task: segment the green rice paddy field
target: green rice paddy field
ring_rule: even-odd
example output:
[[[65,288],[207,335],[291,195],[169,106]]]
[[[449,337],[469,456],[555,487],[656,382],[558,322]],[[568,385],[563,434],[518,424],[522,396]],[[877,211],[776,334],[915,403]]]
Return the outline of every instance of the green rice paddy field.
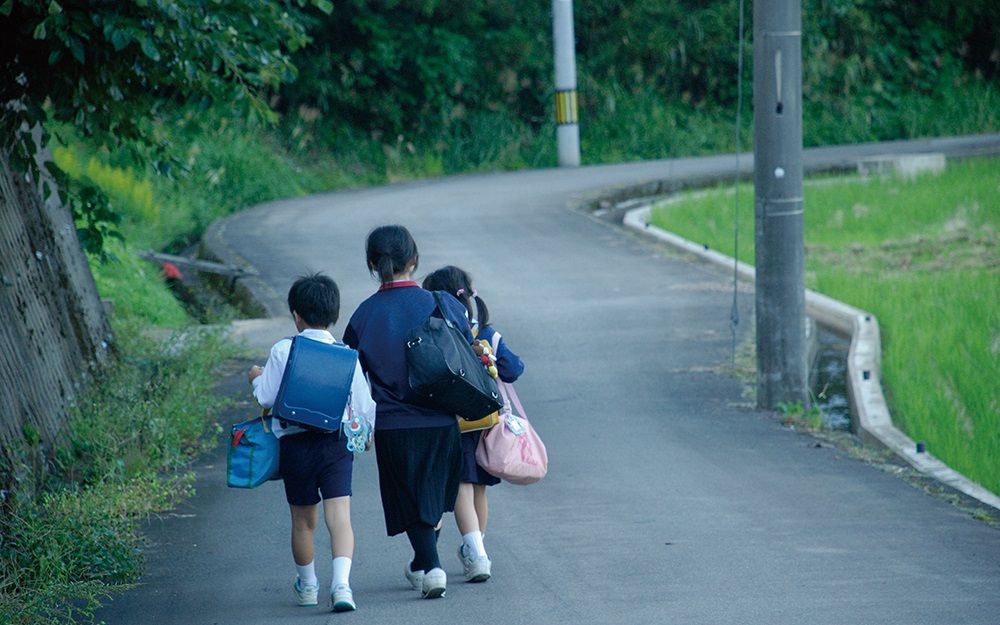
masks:
[[[1000,211],[1000,159],[992,158],[948,162],[944,172],[922,174],[914,178],[870,176],[823,177],[807,180],[804,186],[806,262],[806,286],[876,315],[882,332],[883,384],[894,423],[945,463],[993,492],[1000,493]],[[733,253],[737,193],[731,185],[692,194],[654,206],[652,224],[723,252]],[[752,184],[739,185],[739,259],[753,265],[754,203]]]

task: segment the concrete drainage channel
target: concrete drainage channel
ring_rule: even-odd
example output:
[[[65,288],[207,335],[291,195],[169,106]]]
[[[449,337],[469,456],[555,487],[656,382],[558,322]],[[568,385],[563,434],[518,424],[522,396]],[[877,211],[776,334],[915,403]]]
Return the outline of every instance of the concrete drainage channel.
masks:
[[[893,425],[881,384],[881,342],[878,320],[871,314],[816,292],[806,290],[806,312],[820,327],[822,331],[849,338],[846,360],[846,393],[852,430],[868,445],[886,448],[919,471],[934,478],[940,482],[995,509],[1000,510],[1000,497],[950,468]],[[718,265],[732,271],[735,261],[730,257],[650,225],[651,206],[657,198],[630,199],[605,210],[616,222],[619,215],[625,228],[706,262]],[[921,164],[908,157],[878,157],[877,167],[884,168],[887,164],[904,173]],[[743,262],[736,264],[735,273],[741,281],[754,283],[755,269]],[[943,163],[944,157],[939,155],[920,155],[919,159],[936,167]],[[868,161],[858,163],[859,171],[871,165]]]

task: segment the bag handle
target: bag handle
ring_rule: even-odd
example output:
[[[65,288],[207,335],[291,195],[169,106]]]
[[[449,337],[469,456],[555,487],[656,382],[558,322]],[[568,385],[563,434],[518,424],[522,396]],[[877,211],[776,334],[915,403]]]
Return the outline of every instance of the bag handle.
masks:
[[[442,318],[448,327],[455,327],[453,321],[448,317],[444,308],[442,297],[440,291],[433,291],[436,303],[436,310],[440,313]]]
[[[261,419],[264,432],[270,435],[272,432],[267,423],[267,417],[270,412],[270,408],[264,408],[259,418]],[[235,431],[232,436],[231,447],[236,448],[246,432],[246,428]]]
[[[498,386],[504,398],[506,407],[512,407],[516,408],[516,416],[522,419],[527,419],[527,417],[512,384],[500,381],[498,381]]]
[[[434,311],[432,311],[430,317],[433,317],[435,312],[438,312],[447,327],[460,331],[455,325],[453,321],[448,317],[444,309],[440,291],[433,291],[436,303],[436,307]],[[418,338],[411,340],[406,343],[407,348],[412,348],[421,343],[421,339],[419,336]]]

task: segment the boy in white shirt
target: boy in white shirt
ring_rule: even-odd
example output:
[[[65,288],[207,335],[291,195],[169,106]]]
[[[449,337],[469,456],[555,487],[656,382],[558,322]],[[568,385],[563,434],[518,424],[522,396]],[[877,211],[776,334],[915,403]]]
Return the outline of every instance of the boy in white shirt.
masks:
[[[333,611],[348,611],[357,609],[349,582],[354,546],[354,536],[350,515],[351,484],[354,454],[347,449],[345,437],[337,432],[327,433],[307,430],[273,417],[272,426],[280,444],[279,470],[283,480],[292,520],[292,552],[298,574],[293,589],[299,606],[317,606],[319,584],[315,569],[314,536],[318,523],[318,503],[323,501],[325,522],[330,535],[333,560],[333,575],[330,590]],[[339,289],[333,280],[321,273],[298,278],[289,290],[288,305],[300,337],[330,343],[336,342],[328,328],[337,322],[340,308]],[[284,339],[273,346],[266,366],[253,365],[248,375],[256,400],[265,408],[273,406],[289,354],[292,339]],[[374,431],[375,405],[360,365],[356,364],[348,407],[344,413],[360,416],[368,423],[369,438]]]

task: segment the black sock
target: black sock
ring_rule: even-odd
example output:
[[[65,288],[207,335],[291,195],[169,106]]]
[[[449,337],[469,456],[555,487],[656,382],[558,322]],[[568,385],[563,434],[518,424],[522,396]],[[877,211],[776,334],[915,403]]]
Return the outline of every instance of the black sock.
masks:
[[[437,548],[435,532],[433,526],[421,524],[407,529],[406,533],[414,552],[414,557],[411,566],[411,571],[421,570],[426,572],[434,568],[440,568],[440,562]]]

